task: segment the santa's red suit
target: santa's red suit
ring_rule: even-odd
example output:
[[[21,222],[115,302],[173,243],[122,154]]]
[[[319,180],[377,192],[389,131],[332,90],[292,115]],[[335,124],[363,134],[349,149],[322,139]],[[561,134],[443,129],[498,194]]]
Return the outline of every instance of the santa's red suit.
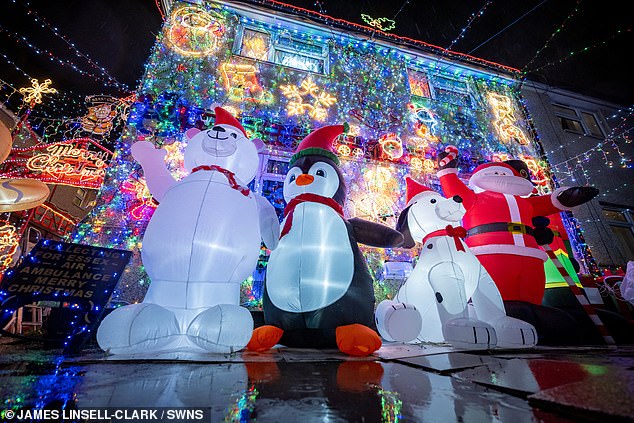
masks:
[[[560,188],[548,195],[525,197],[490,191],[475,192],[465,185],[458,177],[456,167],[439,170],[438,175],[445,196],[449,197],[457,195],[461,197],[467,212],[463,219],[463,226],[468,232],[466,243],[492,277],[504,300],[516,300],[529,302],[535,304],[541,304],[545,289],[544,263],[548,256],[538,245],[532,234],[532,218],[536,216],[546,216],[564,210],[570,210],[557,200],[557,195],[566,188]],[[477,168],[474,174],[482,168],[493,164],[485,164]],[[518,173],[508,166],[515,176],[521,177]],[[501,163],[495,163],[496,166],[507,166]]]

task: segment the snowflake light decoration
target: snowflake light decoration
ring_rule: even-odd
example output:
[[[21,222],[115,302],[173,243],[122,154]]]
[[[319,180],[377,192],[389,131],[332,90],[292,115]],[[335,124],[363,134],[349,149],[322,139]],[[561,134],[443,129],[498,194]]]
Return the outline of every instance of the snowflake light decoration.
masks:
[[[31,81],[32,87],[28,87],[20,88],[19,92],[24,96],[23,101],[33,106],[33,105],[42,103],[42,94],[53,94],[58,93],[56,89],[49,87],[52,82],[50,79],[46,79],[43,83],[39,84],[39,81],[34,78]]]
[[[323,121],[327,116],[327,111],[329,107],[336,103],[337,99],[331,95],[325,92],[319,91],[319,87],[312,80],[310,76],[304,79],[299,87],[292,85],[284,85],[280,86],[281,91],[284,96],[289,99],[286,109],[289,116],[298,115],[306,113],[312,118],[319,121]]]

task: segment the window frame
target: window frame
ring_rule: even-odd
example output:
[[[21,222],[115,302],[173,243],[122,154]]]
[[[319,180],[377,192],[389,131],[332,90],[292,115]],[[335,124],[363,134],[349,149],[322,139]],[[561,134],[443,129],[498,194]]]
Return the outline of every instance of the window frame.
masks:
[[[428,98],[435,101],[439,101],[439,91],[441,90],[454,93],[468,98],[469,104],[457,104],[452,102],[451,104],[458,106],[476,109],[478,104],[470,82],[466,79],[454,78],[450,76],[431,75],[426,71],[416,67],[417,66],[406,65],[406,71],[410,95],[411,97],[422,98]],[[422,97],[412,93],[409,74],[410,71],[424,75],[430,92],[430,97]],[[441,80],[453,81],[464,85],[464,88],[460,88],[455,86],[443,85],[440,81]]]
[[[560,126],[563,131],[599,139],[604,139],[606,136],[606,132],[602,123],[603,122],[599,114],[588,110],[575,107],[554,102],[550,104],[553,108],[553,112],[560,122]],[[595,126],[599,131],[600,135],[595,133],[591,128],[592,125],[587,124],[583,116],[588,116],[594,120]],[[564,127],[564,121],[574,122],[580,126],[581,131],[576,130]]]
[[[275,31],[267,30],[257,26],[242,23],[236,33],[232,53],[237,56],[250,60],[259,61],[263,60],[243,55],[241,53],[245,30],[263,33],[269,35],[269,43],[268,56],[266,62],[269,63],[311,73],[322,75],[326,75],[330,73],[329,47],[328,42],[323,40],[319,41],[307,40],[297,37],[285,30]],[[321,61],[321,71],[317,71],[281,63],[277,60],[278,52],[287,53]],[[321,49],[321,53],[299,52],[281,43],[282,38],[316,47]]]
[[[612,229],[614,227],[628,229],[633,241],[634,241],[634,209],[630,207],[622,206],[600,202],[603,220],[610,229],[611,234],[619,244],[624,253],[634,253],[634,250],[630,251],[632,249],[627,245],[623,245],[622,239],[619,239]],[[621,214],[624,218],[623,221],[610,219],[602,212],[604,211],[617,212]]]

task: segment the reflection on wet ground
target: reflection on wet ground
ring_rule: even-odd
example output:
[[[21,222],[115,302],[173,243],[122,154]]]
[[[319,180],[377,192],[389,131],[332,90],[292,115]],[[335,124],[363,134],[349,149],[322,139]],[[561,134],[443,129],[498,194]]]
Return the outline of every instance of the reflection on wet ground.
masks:
[[[131,357],[107,356],[98,350],[87,350],[76,356],[61,356],[58,350],[39,348],[36,344],[0,337],[0,389],[5,409],[123,407],[203,407],[211,410],[211,421],[306,422],[507,422],[634,421],[634,347],[602,348],[539,348],[528,351],[500,351],[478,352],[459,351],[445,346],[410,346],[387,344],[374,356],[363,359],[352,359],[333,351],[279,349],[262,354],[240,353],[226,356],[173,354],[150,357]]]

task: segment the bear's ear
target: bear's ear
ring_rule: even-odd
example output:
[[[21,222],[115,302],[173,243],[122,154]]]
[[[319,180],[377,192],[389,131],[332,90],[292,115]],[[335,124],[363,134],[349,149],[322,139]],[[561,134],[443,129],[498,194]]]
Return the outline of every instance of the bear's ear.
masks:
[[[403,235],[404,241],[401,247],[404,248],[413,248],[416,244],[412,236],[407,223],[408,214],[411,207],[411,205],[403,210],[400,214],[397,222],[396,229],[398,231]]]
[[[188,140],[192,139],[194,136],[201,132],[198,128],[189,128],[185,133],[186,136]]]
[[[260,138],[256,138],[252,140],[252,141],[256,147],[256,148],[258,152],[262,152],[264,149],[265,145],[263,141],[264,140],[258,139]]]

